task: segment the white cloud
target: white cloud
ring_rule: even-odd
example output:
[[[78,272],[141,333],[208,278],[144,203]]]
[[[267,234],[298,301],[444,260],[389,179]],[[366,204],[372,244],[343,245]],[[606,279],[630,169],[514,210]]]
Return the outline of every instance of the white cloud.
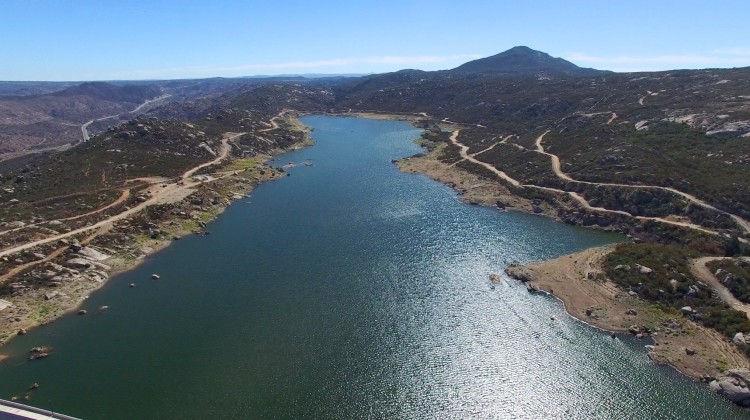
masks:
[[[448,67],[481,57],[475,54],[462,54],[458,55],[398,56],[377,56],[320,60],[271,63],[250,63],[231,66],[192,66],[156,69],[141,69],[121,71],[107,75],[113,79],[144,78],[167,78],[229,76],[239,76],[261,74],[299,73],[312,72],[316,73],[325,72],[339,73],[360,72],[389,71],[397,70],[407,67],[412,68],[427,65],[434,67],[438,65],[443,65]]]
[[[685,68],[737,67],[750,66],[750,48],[727,48],[715,50],[709,54],[653,55],[655,56],[637,55],[599,56],[582,53],[568,53],[564,58],[577,64],[617,71],[646,71],[665,70]]]
[[[746,56],[746,57],[750,56],[750,47],[735,47],[731,48],[723,48],[712,51],[717,54],[724,55],[737,55]]]
[[[363,59],[361,62],[379,64],[399,64],[403,65],[426,64],[435,64],[455,62],[462,62],[476,59],[481,57],[480,55],[472,54],[463,54],[461,55],[439,56],[392,56],[370,57]]]

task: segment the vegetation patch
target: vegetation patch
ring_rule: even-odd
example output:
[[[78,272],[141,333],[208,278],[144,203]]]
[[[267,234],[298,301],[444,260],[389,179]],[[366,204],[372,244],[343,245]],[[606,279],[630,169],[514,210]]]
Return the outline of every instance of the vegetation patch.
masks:
[[[750,261],[743,259],[724,259],[711,261],[706,265],[722,284],[727,287],[734,296],[739,300],[746,303],[750,303]]]
[[[629,293],[667,308],[680,311],[683,315],[694,321],[716,330],[731,339],[737,332],[750,332],[750,322],[744,312],[737,311],[719,299],[715,291],[692,276],[689,267],[689,260],[698,256],[696,252],[685,248],[658,244],[621,244],[605,258],[604,267],[607,277]]]

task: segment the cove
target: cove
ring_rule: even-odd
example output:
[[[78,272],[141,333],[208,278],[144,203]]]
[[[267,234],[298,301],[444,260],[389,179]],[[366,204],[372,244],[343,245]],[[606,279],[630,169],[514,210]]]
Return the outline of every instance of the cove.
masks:
[[[421,132],[405,122],[309,115],[301,120],[313,129],[314,146],[280,156],[274,164],[313,162],[288,169],[291,176],[259,186],[248,199],[235,202],[209,227],[210,237],[188,237],[159,252],[133,271],[117,276],[85,302],[86,316],[70,315],[10,342],[3,350],[12,357],[0,364],[0,396],[21,395],[32,382],[41,384],[28,403],[86,419],[183,418],[670,418],[746,418],[746,413],[671,369],[650,363],[640,342],[612,338],[565,315],[562,305],[552,298],[528,294],[523,286],[505,278],[494,290],[489,287],[488,273],[500,273],[508,263],[537,261],[621,240],[621,236],[564,225],[538,216],[467,205],[452,190],[423,176],[400,173],[390,161],[421,151],[413,142]],[[25,361],[29,347],[53,346],[53,356],[37,362]],[[149,280],[151,273],[160,273],[160,281]],[[96,312],[102,304],[111,307],[107,312]]]

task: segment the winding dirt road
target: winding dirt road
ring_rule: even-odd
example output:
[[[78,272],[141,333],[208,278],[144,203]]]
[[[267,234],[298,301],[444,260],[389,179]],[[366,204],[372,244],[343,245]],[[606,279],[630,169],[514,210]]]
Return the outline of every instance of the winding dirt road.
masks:
[[[161,189],[157,191],[147,200],[129,209],[94,224],[53,236],[28,243],[5,250],[0,251],[0,257],[17,253],[38,246],[54,242],[69,237],[101,228],[110,226],[113,223],[131,216],[155,204],[163,203],[165,198],[170,197],[183,197],[189,194],[190,190],[194,187],[202,183],[204,181],[189,181],[190,176],[200,169],[212,165],[219,163],[228,156],[230,149],[228,142],[246,133],[227,133],[222,140],[219,157],[209,162],[198,165],[190,169],[184,173],[179,182],[171,182]]]
[[[221,178],[208,177],[207,179],[190,181],[190,178],[200,169],[220,163],[228,156],[231,149],[230,142],[247,133],[235,133],[227,132],[222,139],[218,156],[211,161],[196,166],[186,171],[177,182],[170,182],[163,178],[152,177],[132,179],[127,181],[163,182],[167,185],[154,192],[150,198],[132,208],[119,213],[97,223],[67,232],[31,242],[8,249],[0,251],[0,257],[9,255],[42,245],[57,241],[71,236],[109,226],[113,223],[135,214],[152,205],[178,201],[186,197],[192,193],[194,187],[204,182],[208,182]],[[87,213],[59,220],[60,221],[73,220],[98,213],[122,203],[130,196],[130,190],[125,188],[119,198],[103,207]],[[278,129],[280,125],[275,121],[290,111],[285,109],[269,120],[271,127],[258,131],[265,132]],[[163,98],[163,96],[146,102],[131,112],[135,112],[149,103]],[[23,227],[0,232],[0,235],[29,227],[34,225],[27,225]],[[234,174],[230,172],[226,176]]]
[[[705,283],[709,285],[715,290],[716,290],[722,300],[723,300],[733,308],[745,312],[750,318],[750,305],[740,301],[713,275],[706,264],[715,260],[722,260],[730,257],[703,257],[692,260],[690,268],[692,274]]]
[[[460,130],[454,130],[450,137],[450,141],[460,149],[459,153],[463,159],[479,165],[494,173],[494,174],[515,186],[520,186],[521,183],[504,172],[499,170],[491,164],[481,161],[468,153],[469,147],[461,143],[457,140]]]
[[[125,188],[117,199],[110,203],[104,206],[84,214],[74,216],[70,217],[53,220],[51,221],[66,221],[75,220],[98,213],[120,204],[126,200],[130,195],[130,190]],[[15,228],[0,232],[0,236],[10,233],[49,223],[50,221],[44,220],[46,221],[35,223],[30,224],[17,228]]]
[[[133,110],[121,113],[103,117],[90,120],[85,123],[81,125],[82,139],[85,142],[89,140],[90,138],[87,128],[95,122],[109,119],[118,117],[122,115],[129,114],[134,114],[138,112],[146,106],[150,104],[166,98],[172,96],[168,94],[165,94],[158,97],[147,100],[142,103],[135,108]]]
[[[719,235],[719,233],[702,227],[693,223],[682,222],[656,217],[634,216],[627,212],[591,206],[585,198],[575,192],[567,191],[549,187],[544,187],[531,184],[524,184],[500,170],[493,165],[479,160],[472,155],[468,153],[469,147],[458,141],[458,136],[461,130],[454,130],[450,137],[450,141],[459,148],[459,153],[463,160],[469,161],[485,168],[512,185],[517,187],[532,188],[559,194],[566,194],[576,200],[585,209],[595,212],[612,214],[629,217],[644,221],[653,221],[661,223],[693,229],[714,235]],[[541,153],[554,157],[553,162],[553,167],[555,158],[559,169],[559,158],[551,154],[544,152],[540,142],[546,132],[536,140],[537,152],[541,148]]]
[[[264,129],[257,131],[260,132],[266,132],[278,129],[279,127],[278,122],[277,124],[276,120],[283,117],[286,113],[291,112],[291,111],[287,109],[283,109],[283,110],[269,120],[271,127],[269,128]]]
[[[557,155],[545,151],[544,147],[542,143],[544,136],[549,133],[549,130],[542,134],[535,140],[536,152],[550,157],[552,168],[557,177],[566,181],[589,185],[641,189],[647,189],[667,191],[678,195],[695,204],[705,208],[725,215],[733,219],[746,233],[750,233],[750,222],[747,221],[735,215],[717,208],[691,194],[669,187],[656,186],[652,185],[638,185],[614,183],[609,183],[582,181],[574,179],[562,171],[561,166],[561,161]]]

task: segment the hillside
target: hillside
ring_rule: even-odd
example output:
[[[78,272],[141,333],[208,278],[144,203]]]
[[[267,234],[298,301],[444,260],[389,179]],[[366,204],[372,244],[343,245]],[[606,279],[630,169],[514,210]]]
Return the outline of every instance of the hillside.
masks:
[[[56,257],[54,240],[61,231],[77,233],[81,241],[97,224],[147,207],[111,237],[92,233],[105,246],[116,244],[135,256],[133,238],[147,234],[162,239],[169,237],[159,226],[188,226],[199,231],[198,222],[250,185],[282,174],[261,165],[267,155],[305,143],[299,125],[283,116],[291,113],[337,113],[370,112],[407,115],[425,130],[422,141],[427,153],[422,157],[448,177],[437,177],[463,193],[475,186],[502,193],[482,203],[545,214],[567,223],[620,232],[641,243],[620,258],[639,258],[654,242],[666,245],[664,255],[679,255],[685,260],[701,255],[719,256],[747,252],[750,225],[750,68],[694,70],[645,73],[613,73],[579,68],[573,64],[524,47],[517,48],[446,71],[408,70],[349,79],[227,81],[220,79],[132,84],[87,83],[48,94],[0,99],[0,112],[7,103],[5,125],[0,131],[6,137],[15,123],[27,134],[30,127],[48,135],[63,126],[79,136],[82,123],[112,111],[128,121],[99,126],[99,134],[63,152],[31,154],[0,162],[0,226],[0,246],[9,256],[0,265],[7,280],[22,272],[20,287],[37,292],[46,290],[27,268]],[[705,324],[729,336],[747,326],[733,310],[720,304],[720,316],[706,319]],[[136,118],[130,111],[145,100],[164,93],[163,89],[176,97],[152,107]],[[464,185],[449,178],[453,171],[472,181]],[[669,303],[675,307],[684,303],[680,294]],[[165,196],[169,206],[152,205]],[[13,296],[17,291],[9,286],[4,292]],[[463,196],[469,201],[478,195],[471,192]]]
[[[127,113],[145,101],[161,95],[161,89],[156,86],[119,86],[102,82],[94,82],[77,85],[55,92],[38,95],[14,96],[0,97],[0,156],[38,149],[53,147],[81,140],[81,125],[90,120],[107,116]]]
[[[546,53],[523,46],[517,46],[496,55],[479,59],[465,63],[449,71],[453,73],[500,75],[523,75],[546,74],[571,75],[593,76],[602,74],[606,72],[589,68],[582,68],[561,58],[555,58]]]
[[[544,133],[544,152],[558,154],[564,174],[577,181],[667,186],[691,193],[723,210],[734,213],[746,219],[750,217],[750,145],[746,139],[750,136],[750,68],[625,74],[614,73],[591,77],[561,75],[540,77],[534,76],[459,75],[445,72],[422,73],[419,77],[397,77],[393,74],[377,76],[337,90],[336,108],[340,110],[374,110],[399,113],[427,113],[436,120],[448,120],[465,125],[460,138],[475,153],[495,144],[504,136],[514,135],[513,141],[500,144],[482,155],[482,159],[528,183],[559,188],[565,187],[571,180],[555,175],[550,165],[550,157],[540,152],[535,140]],[[622,210],[624,204],[603,196],[598,190],[601,202]],[[658,209],[631,209],[638,216]],[[581,185],[582,191],[593,198],[594,192]],[[616,193],[627,197],[628,190]]]

